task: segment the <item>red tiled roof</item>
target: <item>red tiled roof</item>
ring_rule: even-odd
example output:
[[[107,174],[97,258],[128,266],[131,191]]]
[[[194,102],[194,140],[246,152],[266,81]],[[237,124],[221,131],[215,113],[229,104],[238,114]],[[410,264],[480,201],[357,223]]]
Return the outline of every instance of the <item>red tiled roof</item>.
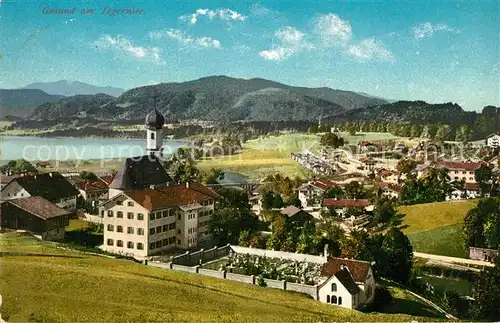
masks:
[[[344,265],[348,268],[355,282],[363,282],[365,281],[371,265],[367,262],[349,259],[331,257],[322,267],[320,275],[330,277],[336,274],[342,270],[341,266]]]
[[[103,181],[109,186],[109,185],[113,180],[116,174],[111,175],[102,176],[99,178]]]
[[[477,183],[464,183],[464,189],[469,190],[480,190],[480,185]]]
[[[180,206],[199,202],[219,197],[216,193],[210,189],[198,183],[191,182],[188,189],[185,184],[174,186],[164,186],[151,188],[127,191],[123,193],[132,199],[148,210],[151,211],[162,209],[174,206]]]
[[[397,192],[399,192],[402,190],[402,186],[397,184],[384,182],[376,182],[375,185],[376,186],[383,188],[387,188]]]
[[[327,207],[366,207],[370,205],[370,204],[369,200],[337,200],[333,198],[327,198],[323,199],[323,205]]]
[[[20,175],[9,175],[11,176],[4,175],[0,175],[0,183],[4,184],[8,184],[11,180],[17,178],[22,176]]]
[[[37,162],[36,165],[37,167],[42,166],[51,166],[51,163],[48,161],[40,161],[42,162]]]
[[[32,196],[30,197],[8,200],[3,203],[10,204],[38,217],[45,220],[48,219],[66,215],[70,215],[71,213],[55,205],[43,198],[39,196]]]
[[[108,184],[103,181],[104,180],[99,179],[98,180],[88,181],[84,181],[78,182],[74,184],[77,188],[85,191],[86,192],[91,192],[100,191],[108,189]]]
[[[440,162],[438,165],[445,168],[452,170],[456,170],[473,171],[476,169],[480,168],[483,163],[479,162],[453,162],[447,161],[449,162]]]
[[[329,179],[323,178],[324,179],[319,179],[311,183],[311,185],[312,185],[323,190],[326,190],[333,187],[337,186],[337,184]]]

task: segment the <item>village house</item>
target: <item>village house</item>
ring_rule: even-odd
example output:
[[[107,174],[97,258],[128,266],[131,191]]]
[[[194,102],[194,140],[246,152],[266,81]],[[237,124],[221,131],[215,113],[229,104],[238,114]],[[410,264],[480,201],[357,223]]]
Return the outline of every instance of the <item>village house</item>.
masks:
[[[320,284],[318,292],[318,301],[325,303],[335,305],[350,309],[361,309],[373,301],[375,293],[375,289],[376,285],[372,267],[370,263],[362,261],[339,258],[329,258],[328,262],[322,265],[321,275],[325,280]]]
[[[314,221],[315,219],[311,214],[301,209],[296,207],[296,206],[291,205],[283,209],[279,212],[283,215],[289,218],[292,223],[302,223]]]
[[[398,171],[394,170],[389,170],[385,168],[382,168],[377,170],[376,175],[377,180],[388,183],[397,184],[399,183],[400,178],[401,174]]]
[[[463,187],[463,189],[459,189],[455,188],[451,193],[450,195],[446,197],[446,201],[452,200],[473,199],[480,198],[481,196],[481,189],[479,184],[477,183],[465,183]],[[490,196],[486,193],[486,197]]]
[[[20,175],[5,175],[1,174],[0,177],[0,190],[3,189],[12,179],[22,176]]]
[[[379,190],[380,190],[381,195],[386,197],[393,198],[399,198],[402,189],[401,185],[390,182],[376,182],[375,184],[375,188]]]
[[[70,212],[75,212],[76,210],[78,191],[64,176],[56,172],[50,172],[52,173],[47,173],[21,176],[14,178],[7,184],[3,187],[0,193],[0,198],[3,200],[9,200],[32,196],[39,196],[61,208],[68,210]]]
[[[495,132],[497,133],[490,134],[490,135],[486,137],[485,141],[486,145],[487,146],[491,148],[499,148],[500,146],[500,132]]]
[[[104,229],[104,244],[101,248],[106,251],[129,256],[139,259],[143,259],[147,257],[175,247],[183,249],[193,248],[210,239],[208,225],[214,210],[214,201],[217,196],[215,192],[198,183],[190,182],[181,185],[152,187],[122,192],[114,196],[100,207],[100,214],[103,219]]]
[[[38,168],[48,168],[52,167],[51,163],[48,161],[42,161],[38,162],[34,165]]]
[[[344,217],[348,208],[363,208],[365,212],[373,212],[374,207],[369,200],[363,199],[345,199],[327,198],[323,198],[323,207],[331,208],[335,208],[339,216]]]
[[[466,183],[476,183],[475,174],[475,170],[481,167],[485,163],[477,162],[470,162],[468,161],[462,162],[444,161],[438,163],[437,166],[438,167],[446,168],[451,181],[458,181],[462,180]]]
[[[74,185],[79,191],[81,196],[85,201],[93,203],[97,206],[99,203],[99,201],[106,200],[108,199],[108,190],[109,192],[108,184],[104,181],[99,178],[95,180],[86,180],[76,181]]]
[[[329,189],[337,186],[336,183],[327,179],[323,178],[323,179],[314,180],[302,185],[298,189],[298,197],[301,203],[303,209],[314,208],[314,207],[318,208],[320,207],[322,198],[324,193]]]
[[[249,194],[249,203],[251,207],[251,211],[256,215],[259,216],[263,210],[262,200],[262,196],[257,192],[251,192],[253,193]]]
[[[65,232],[65,228],[69,223],[70,212],[55,205],[40,196],[31,196],[5,201],[1,204],[0,221],[0,227],[3,229],[24,230],[32,232],[33,234],[38,235],[44,240],[60,240],[64,238]]]

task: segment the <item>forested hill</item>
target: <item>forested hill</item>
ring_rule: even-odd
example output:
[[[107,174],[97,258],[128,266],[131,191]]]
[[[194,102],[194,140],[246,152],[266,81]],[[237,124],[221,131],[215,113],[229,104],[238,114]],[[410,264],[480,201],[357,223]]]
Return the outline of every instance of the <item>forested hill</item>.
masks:
[[[217,121],[227,121],[244,120],[267,121],[317,120],[321,117],[333,116],[351,109],[357,109],[387,103],[382,99],[364,96],[354,92],[344,91],[327,88],[314,88],[296,87],[262,79],[241,79],[222,76],[211,76],[192,81],[180,83],[166,83],[135,88],[124,93],[116,99],[110,98],[108,102],[103,102],[102,98],[86,97],[87,103],[83,105],[81,100],[66,100],[62,102],[47,104],[39,107],[29,118],[40,120],[56,117],[73,117],[84,113],[88,116],[100,119],[112,118],[123,120],[127,120],[143,118],[153,107],[157,107],[169,120],[180,119],[195,119]]]

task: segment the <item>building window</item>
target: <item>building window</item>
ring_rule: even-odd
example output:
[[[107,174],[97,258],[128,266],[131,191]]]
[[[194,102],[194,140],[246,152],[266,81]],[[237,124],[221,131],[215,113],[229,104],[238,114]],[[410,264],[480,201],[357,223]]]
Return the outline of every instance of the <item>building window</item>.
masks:
[[[163,227],[159,226],[157,227],[156,228],[156,234],[157,234],[162,232],[162,228]]]
[[[150,242],[149,247],[150,250],[155,249],[155,243],[151,243]]]
[[[178,229],[177,234],[181,234],[181,229]]]
[[[134,214],[132,212],[128,212],[127,214],[127,218],[130,219],[134,219]]]
[[[123,232],[123,227],[121,226],[117,226],[117,232]]]
[[[154,235],[155,233],[155,228],[150,228],[149,233],[150,235]]]
[[[175,237],[171,237],[168,239],[168,243],[171,244],[175,244]]]
[[[113,211],[112,210],[108,210],[107,215],[108,213],[108,217],[113,217]]]
[[[156,215],[156,219],[160,219],[162,216],[162,212],[157,212]]]
[[[121,240],[117,240],[117,246],[119,247],[123,247],[123,241]]]
[[[107,231],[114,231],[114,226],[110,224],[108,224],[107,227]]]
[[[178,216],[178,220],[181,220],[182,218],[181,213],[179,213]]]
[[[334,294],[332,297],[331,295],[331,303],[333,304],[337,304],[337,298]]]
[[[116,203],[118,205],[123,205],[123,201],[117,200]]]
[[[117,218],[123,218],[123,212],[119,211],[117,213]]]
[[[179,239],[177,239],[177,244],[180,245],[181,245],[181,240]]]
[[[162,216],[163,218],[168,217],[168,212],[169,211],[165,210],[162,212]]]
[[[170,224],[169,225],[169,230],[175,229],[176,227],[176,223],[175,222]]]
[[[332,283],[331,286],[331,291],[333,292],[337,292],[337,287],[336,283]]]
[[[162,245],[162,241],[160,240],[161,241],[157,241],[156,244],[156,248],[160,248]]]
[[[340,295],[338,298],[338,305],[342,305],[342,298]]]
[[[142,228],[137,228],[137,234],[140,235],[144,235],[144,229]]]
[[[132,249],[134,248],[134,246],[133,242],[129,242],[131,241],[127,242],[127,248]]]
[[[154,214],[153,212],[149,214],[149,219],[151,220],[155,220],[155,212]]]
[[[144,219],[144,215],[142,213],[138,213],[137,216],[137,220],[143,220]]]
[[[130,201],[126,204],[129,206],[134,206],[134,203],[131,201]]]
[[[134,232],[134,228],[132,227],[128,227],[127,230],[128,235],[129,234],[133,234]]]
[[[164,232],[168,230],[168,225],[163,225],[163,230],[162,231]]]
[[[104,217],[104,210],[101,210],[101,217]]]
[[[142,243],[137,243],[137,249],[139,250],[143,250],[144,247]]]
[[[168,244],[168,239],[163,239],[162,242],[163,246],[169,245]]]
[[[108,246],[112,246],[114,241],[112,240],[114,239],[107,239],[107,244]]]
[[[330,295],[327,295],[326,300],[327,303],[330,303]]]
[[[153,132],[151,132],[151,136],[150,137],[151,139],[155,139],[155,133]]]

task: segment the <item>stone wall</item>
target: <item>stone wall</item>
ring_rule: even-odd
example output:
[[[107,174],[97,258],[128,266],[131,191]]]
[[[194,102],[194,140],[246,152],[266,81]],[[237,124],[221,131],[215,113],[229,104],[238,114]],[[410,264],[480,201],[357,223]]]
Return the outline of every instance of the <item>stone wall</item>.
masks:
[[[323,264],[327,261],[324,256],[320,256],[296,253],[277,251],[261,249],[236,246],[231,245],[230,247],[233,252],[240,254],[247,254],[264,257],[273,258],[279,258],[291,260],[299,262],[307,262],[312,263]]]
[[[172,263],[180,265],[188,266],[192,266],[199,265],[201,259],[201,263],[205,263],[212,260],[228,256],[231,249],[232,248],[228,245],[220,247],[215,247],[206,250],[202,249],[198,251],[192,253],[188,251],[186,253],[176,256],[172,258]]]
[[[198,266],[191,267],[170,263],[164,263],[151,261],[147,261],[145,265],[166,269],[181,271],[222,279],[255,285],[258,285],[259,278],[253,276],[231,273],[224,271],[219,271],[201,268]],[[307,294],[311,296],[315,299],[317,299],[319,286],[315,285],[315,286],[287,282],[285,281],[269,279],[264,278],[267,287],[297,292]]]

